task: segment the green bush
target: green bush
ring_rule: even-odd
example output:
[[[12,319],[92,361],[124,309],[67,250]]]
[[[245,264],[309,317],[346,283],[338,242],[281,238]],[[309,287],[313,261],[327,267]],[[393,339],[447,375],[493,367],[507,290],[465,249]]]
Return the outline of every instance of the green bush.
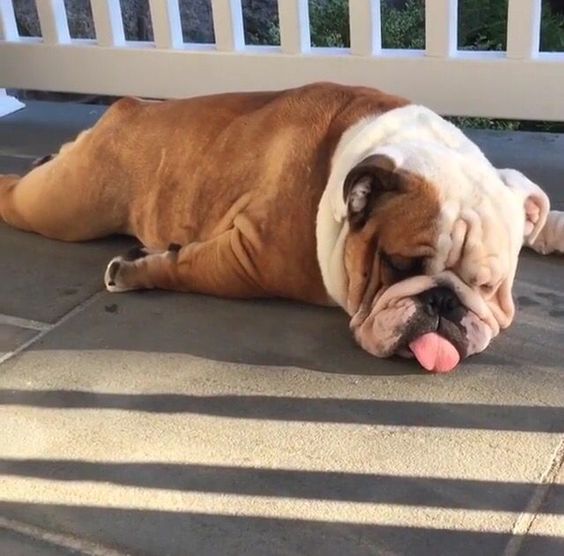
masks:
[[[403,9],[397,9],[387,2],[382,2],[382,11],[381,15],[382,23],[382,44],[383,48],[397,49],[425,49],[425,9],[424,0],[407,0]]]
[[[506,46],[507,9],[507,0],[460,0],[459,5],[459,14],[458,45],[460,49],[481,50],[504,50]]]
[[[458,40],[459,48],[474,50],[505,50],[507,35],[507,0],[459,0],[459,19]],[[407,0],[402,8],[397,8],[388,0],[383,0],[382,5],[382,44],[384,48],[413,49],[423,49],[425,45],[425,0]],[[309,0],[312,44],[318,47],[348,47],[350,43],[348,0]],[[541,28],[541,51],[564,51],[564,15],[552,12],[549,5],[546,1],[543,5]]]
[[[460,0],[459,5],[459,47],[464,49],[483,50],[505,50],[507,39],[507,18],[508,0]],[[545,51],[564,51],[564,15],[553,12],[548,2],[543,2],[541,25],[541,39],[540,50]]]
[[[550,5],[545,2],[543,6],[543,10],[541,24],[541,51],[564,51],[564,14],[552,12]]]
[[[505,50],[507,40],[507,0],[459,0],[459,19],[458,40],[459,48],[469,50]],[[395,7],[391,0],[382,0],[382,44],[383,48],[406,49],[425,49],[425,0],[406,0],[402,8]],[[348,0],[309,0],[312,45],[319,47],[348,47],[350,43]],[[512,130],[522,130],[564,132],[564,124],[548,122],[530,122],[481,118],[453,117],[448,119],[459,126],[483,129]],[[541,24],[541,51],[564,51],[564,15],[552,12],[548,3],[544,1]]]
[[[348,6],[348,2],[341,0],[309,0],[309,7],[311,38],[312,45],[318,47],[346,47],[350,46],[349,13]]]
[[[424,0],[407,0],[405,7],[401,9],[396,9],[386,2],[382,3],[382,41],[384,48],[410,48],[419,49],[424,48]],[[318,47],[350,47],[349,11],[347,0],[309,0],[309,8],[312,45]]]

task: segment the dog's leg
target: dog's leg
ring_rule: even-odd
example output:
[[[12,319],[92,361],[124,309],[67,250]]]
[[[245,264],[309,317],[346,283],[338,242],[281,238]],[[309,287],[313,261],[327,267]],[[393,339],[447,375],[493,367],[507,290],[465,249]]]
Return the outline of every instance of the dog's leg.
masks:
[[[133,254],[114,258],[107,267],[104,279],[106,287],[110,292],[121,292],[139,289],[160,289],[216,295],[224,297],[259,297],[265,294],[257,278],[257,273],[249,256],[249,246],[239,230],[234,228],[211,240],[191,243],[183,247],[172,244],[167,251],[149,252],[144,249],[139,249]]]
[[[11,226],[22,230],[35,232],[54,239],[69,241],[84,241],[126,231],[128,208],[128,195],[115,188],[110,192],[108,183],[112,183],[105,174],[101,177],[82,161],[90,157],[89,147],[84,145],[85,132],[74,143],[64,146],[56,156],[49,155],[38,161],[25,176],[10,175],[0,176],[0,219]]]
[[[3,221],[12,226],[29,232],[29,228],[25,221],[19,213],[15,206],[14,199],[14,190],[21,178],[17,175],[12,174],[8,175],[0,175],[0,221]]]
[[[564,211],[549,211],[547,218],[546,223],[534,241],[527,245],[531,249],[541,254],[560,253],[564,254]]]

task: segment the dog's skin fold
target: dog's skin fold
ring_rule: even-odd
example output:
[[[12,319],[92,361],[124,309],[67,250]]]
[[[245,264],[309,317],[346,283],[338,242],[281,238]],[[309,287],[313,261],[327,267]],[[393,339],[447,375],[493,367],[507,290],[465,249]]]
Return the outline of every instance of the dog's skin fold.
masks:
[[[0,176],[0,217],[11,226],[63,241],[84,241],[118,233],[136,236],[144,247],[110,261],[104,278],[108,291],[158,288],[231,297],[282,297],[318,304],[340,304],[351,317],[351,328],[360,345],[376,356],[413,355],[429,370],[449,370],[462,358],[483,350],[494,336],[512,322],[514,311],[511,293],[519,251],[524,244],[540,252],[564,251],[564,214],[549,211],[549,201],[541,189],[515,170],[496,170],[462,133],[429,110],[373,89],[321,83],[285,91],[229,94],[151,103],[129,98],[116,102],[92,129],[85,131],[55,154],[44,157],[24,176]]]

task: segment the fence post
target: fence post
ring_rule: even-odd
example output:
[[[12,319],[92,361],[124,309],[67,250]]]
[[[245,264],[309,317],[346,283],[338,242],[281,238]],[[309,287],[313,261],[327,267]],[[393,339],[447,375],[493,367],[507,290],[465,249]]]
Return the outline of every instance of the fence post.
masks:
[[[36,3],[39,18],[43,41],[47,44],[63,44],[70,43],[70,36],[65,7],[64,0],[42,0]]]
[[[0,40],[10,41],[19,39],[19,34],[17,28],[13,5],[11,0],[0,0]]]
[[[425,25],[426,55],[433,57],[451,57],[457,52],[458,20],[458,0],[426,0]]]
[[[541,9],[542,10],[541,0],[509,0],[508,9],[507,34],[507,57],[513,59],[528,59],[533,58],[538,55],[540,43]]]
[[[121,9],[119,0],[94,0],[91,4],[93,18],[94,22],[97,42],[101,46],[123,46],[125,43],[125,39]]]
[[[241,0],[212,0],[212,4],[213,20],[216,49],[222,51],[237,51],[243,49],[245,45],[244,38]]]
[[[150,10],[155,44],[157,48],[168,49],[176,49],[182,47],[183,41],[182,30],[178,0],[150,0]]]
[[[284,53],[291,54],[299,54],[309,51],[311,47],[308,0],[285,0],[278,3],[280,26],[280,32],[281,48]]]
[[[375,55],[380,53],[382,48],[381,39],[381,4],[380,0],[357,0],[349,3],[350,35],[350,43],[351,53],[356,55],[367,56]]]

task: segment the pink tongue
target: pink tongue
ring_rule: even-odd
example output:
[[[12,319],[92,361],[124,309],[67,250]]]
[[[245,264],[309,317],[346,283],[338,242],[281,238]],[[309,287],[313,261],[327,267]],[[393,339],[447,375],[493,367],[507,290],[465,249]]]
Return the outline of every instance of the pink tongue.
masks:
[[[447,340],[436,333],[427,333],[413,341],[408,345],[422,367],[429,371],[440,372],[448,372],[454,369],[460,360],[459,354],[455,347]]]

